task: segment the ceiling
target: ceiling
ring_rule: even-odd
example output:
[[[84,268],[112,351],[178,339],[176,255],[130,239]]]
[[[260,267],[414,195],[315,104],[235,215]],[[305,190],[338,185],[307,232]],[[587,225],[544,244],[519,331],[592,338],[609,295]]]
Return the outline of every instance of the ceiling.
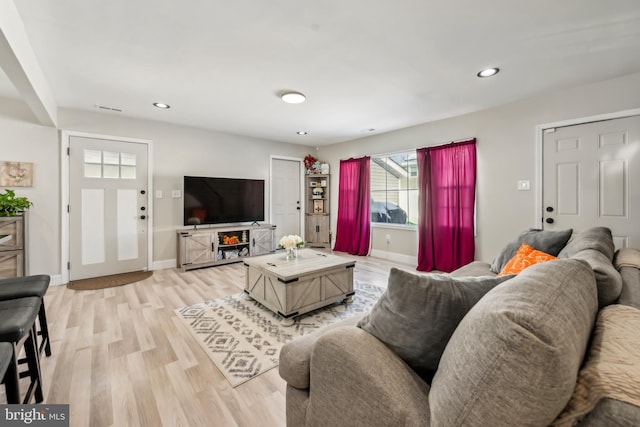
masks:
[[[454,2],[415,0],[324,0],[320,1],[298,0],[193,0],[186,2],[162,0],[32,0],[15,2],[28,39],[57,106],[173,123],[268,139],[315,146],[345,141],[504,104],[538,94],[640,71],[640,2],[636,0],[542,0],[527,2],[508,0],[458,0]],[[288,89],[303,92],[308,98],[304,104],[284,104],[277,95]],[[0,72],[0,96],[22,96]],[[479,79],[475,73],[493,65],[502,70],[495,78]],[[171,104],[170,110],[160,110],[151,105],[156,101]],[[308,131],[305,136],[295,134],[299,130]]]

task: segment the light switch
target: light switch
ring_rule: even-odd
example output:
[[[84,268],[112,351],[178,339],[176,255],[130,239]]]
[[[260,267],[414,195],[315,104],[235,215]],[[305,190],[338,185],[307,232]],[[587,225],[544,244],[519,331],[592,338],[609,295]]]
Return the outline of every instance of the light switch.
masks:
[[[528,180],[519,180],[517,183],[517,189],[520,191],[529,191],[530,189],[530,181]]]
[[[163,198],[163,194],[162,190],[156,190],[155,193],[155,198],[159,199]]]
[[[171,194],[172,198],[180,198],[181,196],[181,190],[172,190]]]

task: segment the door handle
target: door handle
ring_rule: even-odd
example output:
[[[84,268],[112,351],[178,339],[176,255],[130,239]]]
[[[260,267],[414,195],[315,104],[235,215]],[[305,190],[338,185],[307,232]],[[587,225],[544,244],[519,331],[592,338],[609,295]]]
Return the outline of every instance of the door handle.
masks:
[[[142,206],[140,209],[140,210],[145,211],[146,209],[146,207]]]
[[[145,220],[146,218],[146,216],[145,215],[141,215],[140,218],[140,219]]]
[[[549,224],[553,224],[554,223],[554,219],[552,218],[548,218],[544,221]]]
[[[546,211],[549,212],[553,212],[554,210],[554,208],[550,206],[548,206],[547,208],[546,206]]]

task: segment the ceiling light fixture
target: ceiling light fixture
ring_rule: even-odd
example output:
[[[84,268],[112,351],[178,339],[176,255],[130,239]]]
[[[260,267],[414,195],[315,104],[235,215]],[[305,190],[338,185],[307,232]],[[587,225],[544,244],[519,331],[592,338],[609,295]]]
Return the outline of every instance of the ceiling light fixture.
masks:
[[[154,106],[161,109],[169,109],[170,107],[170,105],[163,103],[156,102],[152,104],[154,105]]]
[[[299,92],[286,92],[281,95],[281,98],[284,102],[292,104],[298,104],[303,102],[306,100],[306,96],[303,94]]]
[[[499,68],[495,67],[493,68],[491,68],[485,69],[477,73],[477,76],[481,78],[484,78],[493,76],[497,74],[500,70]]]
[[[300,135],[306,135],[309,134],[305,131],[298,131],[297,134]]]

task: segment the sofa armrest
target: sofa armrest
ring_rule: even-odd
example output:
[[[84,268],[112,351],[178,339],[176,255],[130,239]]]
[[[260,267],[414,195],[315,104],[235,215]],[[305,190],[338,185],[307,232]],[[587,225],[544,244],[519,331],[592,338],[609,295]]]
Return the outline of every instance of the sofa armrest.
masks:
[[[310,396],[306,419],[311,426],[341,425],[379,425],[428,426],[430,417],[428,397],[430,387],[407,365],[391,350],[373,336],[359,328],[347,326],[333,329],[319,337],[313,351],[311,361]]]
[[[475,277],[486,276],[494,276],[498,275],[490,270],[491,264],[485,262],[479,261],[474,261],[453,271],[448,275],[455,277],[466,277],[471,276]]]
[[[307,335],[297,338],[293,341],[283,346],[280,352],[279,361],[279,375],[291,386],[300,389],[309,389],[310,367],[310,361],[313,350],[319,337],[328,331],[343,326],[355,326],[364,315],[358,315],[326,326]]]

